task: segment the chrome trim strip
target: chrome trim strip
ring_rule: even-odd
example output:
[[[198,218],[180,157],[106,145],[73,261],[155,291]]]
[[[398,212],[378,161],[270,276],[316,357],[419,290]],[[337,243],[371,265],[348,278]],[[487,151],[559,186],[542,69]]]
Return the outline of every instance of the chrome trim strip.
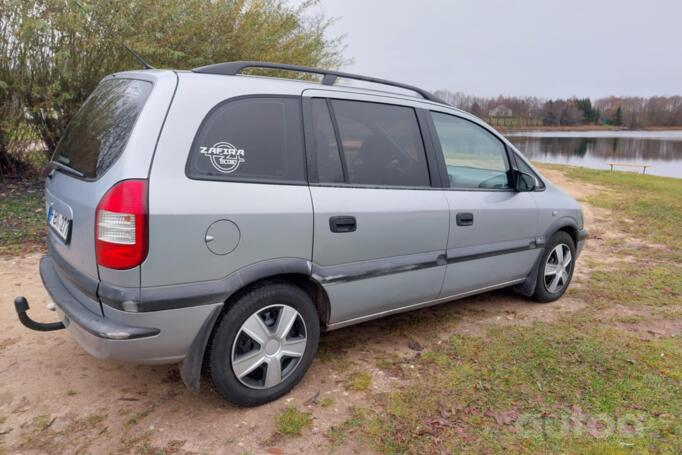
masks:
[[[524,282],[526,277],[493,285],[440,298],[389,310],[384,311],[339,322],[327,325],[327,330],[329,331],[371,320],[398,313],[404,312],[429,306],[444,302],[464,298],[476,294],[517,284]]]

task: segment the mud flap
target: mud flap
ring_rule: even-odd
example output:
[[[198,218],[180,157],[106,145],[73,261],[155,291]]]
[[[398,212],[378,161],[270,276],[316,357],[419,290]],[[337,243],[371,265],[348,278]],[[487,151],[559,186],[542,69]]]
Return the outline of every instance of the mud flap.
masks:
[[[538,276],[538,271],[544,255],[544,249],[543,247],[535,262],[528,276],[524,282],[520,284],[513,287],[514,291],[526,297],[530,297],[534,294],[537,282]]]
[[[180,374],[183,381],[187,388],[197,394],[200,390],[202,368],[204,355],[207,343],[215,323],[223,308],[223,304],[215,307],[211,314],[206,320],[189,348],[180,368]]]

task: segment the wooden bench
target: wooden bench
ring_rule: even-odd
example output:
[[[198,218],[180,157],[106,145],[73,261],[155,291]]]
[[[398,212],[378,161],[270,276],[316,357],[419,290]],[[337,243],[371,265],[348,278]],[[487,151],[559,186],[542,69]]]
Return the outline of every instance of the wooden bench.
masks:
[[[620,163],[619,163],[608,163],[609,167],[610,165],[610,170],[613,171],[615,166],[631,167],[635,167],[642,168],[643,170],[643,174],[645,174],[648,167],[651,167],[651,165],[645,164]]]

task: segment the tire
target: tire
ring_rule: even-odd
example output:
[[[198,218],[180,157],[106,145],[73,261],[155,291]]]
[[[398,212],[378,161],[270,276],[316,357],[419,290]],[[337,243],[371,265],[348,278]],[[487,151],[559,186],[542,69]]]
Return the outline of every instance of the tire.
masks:
[[[268,282],[253,287],[240,294],[234,302],[220,317],[210,338],[206,360],[208,377],[214,390],[227,400],[241,406],[255,406],[272,401],[289,392],[300,380],[309,368],[316,353],[320,331],[319,319],[314,305],[308,294],[299,287],[283,282]]]
[[[575,245],[574,241],[570,235],[563,231],[558,231],[549,239],[538,268],[538,273],[535,290],[532,298],[539,303],[548,303],[557,300],[564,294],[571,282],[575,265]],[[557,266],[558,258],[558,250],[561,246],[563,261],[562,267]],[[566,266],[566,251],[570,252],[570,261]]]

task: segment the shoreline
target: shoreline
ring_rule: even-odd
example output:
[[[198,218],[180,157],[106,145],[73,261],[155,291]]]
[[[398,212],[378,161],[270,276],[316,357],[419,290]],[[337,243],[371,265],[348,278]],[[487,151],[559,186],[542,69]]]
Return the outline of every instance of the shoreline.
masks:
[[[552,132],[556,131],[558,132],[575,131],[579,132],[590,131],[682,131],[682,126],[673,126],[667,127],[659,126],[655,126],[636,128],[631,128],[620,126],[598,125],[585,125],[563,126],[496,126],[492,125],[496,130],[503,133],[512,132],[534,132],[543,131]]]

